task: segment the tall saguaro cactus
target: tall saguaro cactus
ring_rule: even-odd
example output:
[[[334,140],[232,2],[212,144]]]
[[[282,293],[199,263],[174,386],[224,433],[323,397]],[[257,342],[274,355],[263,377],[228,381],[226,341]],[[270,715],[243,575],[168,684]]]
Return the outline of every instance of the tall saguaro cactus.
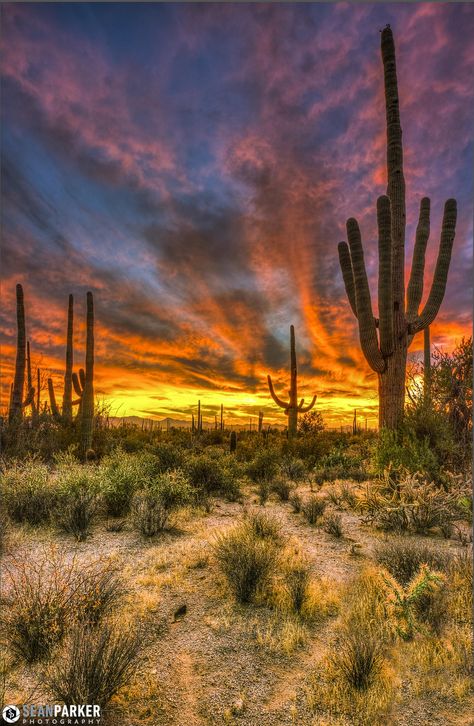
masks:
[[[295,437],[297,430],[298,414],[310,411],[313,407],[316,401],[317,396],[315,394],[310,404],[304,407],[304,398],[298,403],[297,382],[297,367],[296,356],[295,335],[294,326],[290,325],[290,378],[289,401],[285,402],[276,395],[270,374],[267,376],[268,384],[271,396],[278,406],[284,409],[288,419],[288,434],[289,438]]]
[[[30,385],[25,401],[23,398],[25,379],[26,355],[26,331],[23,288],[21,284],[16,284],[17,331],[17,344],[14,379],[11,394],[9,413],[9,423],[20,423],[23,415],[23,410],[26,406],[30,405],[34,398],[35,389]]]
[[[81,451],[84,457],[92,447],[92,442],[94,422],[94,387],[93,383],[94,367],[94,314],[93,297],[92,292],[87,292],[86,299],[87,310],[86,315],[86,353],[85,370],[81,401]]]
[[[403,417],[404,408],[407,350],[415,334],[431,324],[439,311],[444,295],[454,239],[457,212],[456,201],[450,198],[445,204],[438,257],[431,290],[422,311],[419,310],[422,297],[426,247],[430,231],[430,199],[421,199],[411,273],[405,301],[405,279],[404,275],[406,210],[402,144],[394,41],[391,29],[388,25],[381,34],[381,49],[384,73],[387,137],[387,159],[388,181],[387,194],[377,199],[379,266],[378,297],[379,319],[374,318],[358,222],[353,217],[346,222],[348,243],[339,243],[339,258],[347,295],[352,309],[358,320],[360,344],[369,365],[379,376],[379,426],[393,429],[398,427]]]
[[[70,293],[68,301],[67,333],[66,350],[66,364],[64,380],[64,388],[62,410],[63,421],[67,424],[72,423],[72,390],[73,360],[73,295]]]

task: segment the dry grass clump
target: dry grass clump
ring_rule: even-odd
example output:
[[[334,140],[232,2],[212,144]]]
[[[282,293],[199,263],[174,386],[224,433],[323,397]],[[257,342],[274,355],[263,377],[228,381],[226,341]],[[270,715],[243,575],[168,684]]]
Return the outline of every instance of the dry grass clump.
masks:
[[[323,514],[326,508],[327,504],[327,500],[319,496],[315,495],[310,495],[304,502],[302,508],[303,513],[308,521],[308,523],[312,525],[316,523]]]
[[[340,514],[331,510],[324,513],[322,520],[322,527],[325,532],[331,535],[336,538],[341,538],[343,535],[342,519]]]
[[[383,567],[402,585],[407,585],[419,569],[422,564],[427,564],[431,569],[446,571],[452,558],[448,552],[440,548],[414,538],[398,537],[389,539],[379,544],[375,550],[375,560]]]
[[[103,623],[95,628],[77,623],[66,640],[62,651],[43,676],[43,682],[56,700],[69,704],[74,703],[82,703],[97,704],[104,707],[124,684],[130,681],[138,667],[141,639],[137,633],[121,630],[118,625]]]
[[[266,515],[253,513],[244,518],[242,522],[223,534],[218,535],[214,544],[214,552],[219,567],[235,597],[241,603],[249,603],[265,593],[275,573],[279,557],[279,546],[281,539],[279,523]]]
[[[387,723],[387,717],[394,695],[396,680],[389,661],[389,651],[392,634],[386,622],[385,591],[383,580],[377,571],[367,569],[352,583],[344,599],[344,607],[334,641],[330,644],[329,651],[316,669],[309,693],[309,705],[315,710],[329,712],[332,716],[349,718],[351,723],[370,726]]]
[[[303,501],[301,496],[298,492],[294,492],[290,495],[289,500],[290,505],[291,503],[292,510],[296,513],[300,513],[302,509],[303,503]]]

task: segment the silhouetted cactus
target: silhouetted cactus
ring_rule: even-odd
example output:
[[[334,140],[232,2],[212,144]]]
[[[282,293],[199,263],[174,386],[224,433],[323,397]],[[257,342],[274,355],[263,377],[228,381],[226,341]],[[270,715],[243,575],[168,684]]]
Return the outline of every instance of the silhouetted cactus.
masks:
[[[26,331],[23,288],[21,284],[16,284],[17,331],[17,346],[15,368],[14,380],[11,392],[9,412],[9,423],[21,423],[23,415],[23,409],[32,403],[34,400],[35,389],[31,386],[28,387],[28,392],[24,401],[23,398],[25,378],[26,354]]]
[[[237,443],[237,436],[235,431],[232,431],[230,435],[230,452],[232,453],[236,451]]]
[[[68,303],[67,329],[66,348],[66,354],[63,396],[62,407],[62,415],[56,402],[52,378],[48,380],[48,387],[51,411],[53,416],[56,420],[68,425],[72,423],[72,412],[73,404],[79,404],[82,396],[82,390],[77,391],[79,399],[73,402],[72,397],[73,377],[73,296],[70,293]]]
[[[449,199],[445,204],[438,257],[431,290],[423,310],[419,311],[422,296],[426,246],[429,238],[430,216],[430,199],[421,199],[411,273],[407,291],[407,300],[405,305],[405,231],[406,217],[403,166],[402,133],[400,123],[394,40],[391,29],[388,25],[382,32],[381,47],[384,72],[387,136],[387,158],[388,180],[387,195],[379,197],[377,204],[379,263],[378,297],[379,319],[374,319],[359,226],[354,217],[347,221],[348,246],[346,242],[339,243],[339,258],[347,295],[352,309],[358,319],[361,348],[371,368],[377,372],[379,381],[379,427],[396,428],[402,420],[404,407],[407,350],[415,334],[430,325],[436,317],[444,296],[455,231],[457,211],[455,199]]]
[[[263,421],[264,415],[263,411],[261,411],[259,412],[258,423],[258,432],[261,433],[262,433]]]
[[[271,396],[278,406],[284,409],[288,419],[288,436],[291,438],[297,434],[298,413],[306,413],[312,409],[316,401],[316,394],[309,405],[304,406],[304,398],[298,403],[297,382],[297,370],[295,340],[294,326],[290,325],[290,380],[289,401],[285,402],[276,395],[270,374],[267,376],[268,384]]]
[[[86,299],[86,356],[85,369],[82,386],[81,407],[81,453],[86,458],[92,446],[94,422],[94,314],[93,297],[92,292],[87,292]]]
[[[222,431],[224,430],[223,411],[223,404],[221,404],[220,409],[220,430]]]

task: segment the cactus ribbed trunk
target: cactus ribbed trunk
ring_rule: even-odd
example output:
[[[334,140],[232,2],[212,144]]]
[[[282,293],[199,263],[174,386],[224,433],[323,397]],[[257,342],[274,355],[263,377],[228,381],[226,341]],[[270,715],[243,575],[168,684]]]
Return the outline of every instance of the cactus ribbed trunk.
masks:
[[[397,429],[403,417],[404,410],[407,349],[400,347],[394,350],[393,354],[387,360],[387,364],[385,372],[379,375],[379,428]]]
[[[9,423],[18,423],[22,421],[23,401],[23,397],[25,377],[26,351],[26,333],[24,303],[23,289],[21,284],[16,284],[17,331],[17,346],[14,379],[9,412]]]
[[[449,199],[445,204],[438,257],[431,289],[423,311],[419,310],[422,297],[426,247],[430,232],[430,199],[421,199],[412,266],[405,302],[405,230],[406,226],[405,185],[403,170],[403,155],[394,42],[391,29],[388,25],[382,32],[381,48],[384,73],[387,137],[387,164],[388,178],[387,195],[377,199],[379,263],[378,297],[379,319],[374,319],[359,226],[353,217],[347,221],[348,244],[342,241],[339,245],[339,258],[348,300],[359,324],[359,337],[362,350],[371,368],[378,374],[379,388],[379,426],[395,430],[401,424],[404,411],[407,350],[415,334],[427,328],[436,317],[444,296],[455,233],[457,207],[455,199]]]
[[[312,409],[316,401],[316,394],[309,405],[304,406],[304,398],[298,404],[297,381],[297,372],[296,351],[294,326],[290,325],[290,380],[289,401],[285,402],[276,395],[270,375],[267,376],[268,384],[271,396],[278,406],[284,409],[288,419],[288,437],[292,438],[297,434],[298,412],[305,413]]]
[[[94,387],[93,383],[94,367],[94,319],[93,296],[91,292],[87,292],[87,303],[86,326],[86,358],[84,384],[81,406],[81,452],[84,458],[87,456],[87,452],[92,448],[92,444],[94,420]]]
[[[66,364],[64,380],[64,387],[62,411],[63,420],[67,424],[72,423],[72,384],[73,362],[73,295],[69,294],[67,328],[66,355]]]

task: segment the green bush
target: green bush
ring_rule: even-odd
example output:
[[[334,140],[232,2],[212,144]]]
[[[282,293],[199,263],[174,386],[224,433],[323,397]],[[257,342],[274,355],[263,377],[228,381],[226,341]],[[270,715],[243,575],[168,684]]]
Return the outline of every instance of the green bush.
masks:
[[[56,457],[57,465],[55,480],[57,495],[57,501],[54,513],[54,519],[59,528],[68,533],[72,533],[79,542],[85,540],[89,533],[92,523],[98,512],[100,504],[100,481],[97,470],[93,465],[81,464],[69,453]]]
[[[121,449],[117,449],[102,459],[99,470],[100,486],[106,509],[107,514],[114,517],[119,517],[128,513],[133,495],[140,484],[140,469],[137,465],[139,457],[125,452]]]
[[[279,545],[282,541],[281,525],[277,519],[263,512],[256,511],[248,513],[244,520],[245,526],[251,534],[258,538],[272,540]]]
[[[305,464],[301,459],[292,457],[284,457],[280,464],[280,469],[284,477],[293,482],[299,482],[303,480],[306,474],[306,468]]]
[[[162,531],[168,524],[171,515],[178,509],[191,501],[193,497],[193,492],[186,474],[180,469],[159,474],[147,488],[136,493],[132,502],[132,512],[135,525],[144,536],[151,537]]]
[[[275,477],[278,471],[278,458],[274,448],[263,448],[258,450],[257,450],[252,460],[248,462],[246,469],[247,474],[251,480],[257,483],[263,481],[269,481]]]
[[[218,453],[214,454],[207,452],[196,454],[188,458],[185,464],[185,470],[194,489],[198,500],[204,500],[210,496],[219,494],[233,501],[239,500],[241,494],[239,480],[240,468],[232,455]]]
[[[55,491],[51,483],[50,473],[47,465],[29,457],[25,462],[13,462],[7,465],[3,465],[0,477],[1,483],[2,497],[6,511],[12,520],[19,523],[27,523],[31,525],[47,524],[56,498]]]
[[[175,444],[171,442],[158,442],[153,448],[153,454],[158,458],[160,473],[184,467],[185,459],[183,450]]]

